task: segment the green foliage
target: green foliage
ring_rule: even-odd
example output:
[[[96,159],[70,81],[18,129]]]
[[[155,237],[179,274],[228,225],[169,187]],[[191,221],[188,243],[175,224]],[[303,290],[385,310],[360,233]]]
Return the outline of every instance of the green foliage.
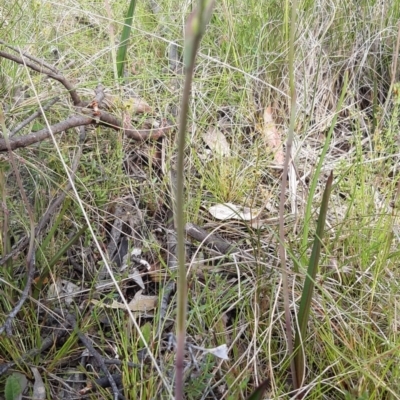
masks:
[[[271,380],[267,379],[259,386],[257,388],[247,399],[248,400],[261,400],[264,398],[264,394],[266,391],[270,386],[270,381]]]
[[[23,391],[27,385],[27,381],[26,376],[20,373],[14,373],[10,375],[9,375],[6,380],[4,393],[5,399],[6,400],[17,400],[21,399],[21,395]]]
[[[124,68],[127,58],[127,50],[129,43],[130,34],[132,29],[133,17],[135,9],[136,4],[136,0],[130,0],[129,7],[125,17],[124,24],[121,35],[121,38],[118,49],[116,63],[117,61],[117,66],[118,78],[123,78],[124,72]]]
[[[333,173],[331,173],[327,181],[322,200],[314,242],[312,251],[302,293],[298,318],[298,324],[296,324],[296,333],[294,345],[294,358],[298,385],[302,385],[304,378],[304,366],[305,362],[304,351],[302,345],[306,338],[307,325],[312,301],[316,277],[318,269],[321,250],[323,244],[323,240],[325,225],[333,179]]]

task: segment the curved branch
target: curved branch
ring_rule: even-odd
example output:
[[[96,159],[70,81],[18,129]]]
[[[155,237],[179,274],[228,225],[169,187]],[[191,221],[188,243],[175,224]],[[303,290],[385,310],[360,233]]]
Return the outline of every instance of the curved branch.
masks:
[[[61,83],[68,91],[72,99],[74,105],[77,106],[81,105],[81,100],[76,90],[73,86],[64,76],[57,73],[52,70],[46,66],[42,65],[37,65],[33,62],[8,53],[0,50],[0,56],[16,63],[23,65],[25,65],[33,70],[37,72],[42,73],[55,80]]]

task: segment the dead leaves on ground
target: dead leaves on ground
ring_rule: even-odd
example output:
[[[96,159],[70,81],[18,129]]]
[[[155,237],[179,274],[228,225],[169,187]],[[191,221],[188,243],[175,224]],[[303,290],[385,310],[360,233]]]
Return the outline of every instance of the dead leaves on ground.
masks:
[[[265,147],[265,153],[273,153],[273,164],[280,169],[283,168],[285,157],[281,136],[273,117],[273,111],[271,106],[266,106],[263,112],[262,120],[256,127],[260,134],[262,142]],[[266,206],[266,204],[259,209],[254,209],[244,206],[240,206],[230,203],[215,204],[207,210],[215,219],[223,221],[228,220],[240,220],[249,222],[254,227],[259,227],[259,218],[262,211]],[[223,132],[217,127],[212,127],[202,136],[203,140],[214,154],[222,156],[229,156],[231,152],[230,146]]]
[[[243,207],[230,203],[225,203],[221,204],[217,204],[209,208],[210,214],[215,218],[219,220],[229,220],[234,219],[238,220],[251,221],[257,218],[261,210],[253,210],[248,207]]]

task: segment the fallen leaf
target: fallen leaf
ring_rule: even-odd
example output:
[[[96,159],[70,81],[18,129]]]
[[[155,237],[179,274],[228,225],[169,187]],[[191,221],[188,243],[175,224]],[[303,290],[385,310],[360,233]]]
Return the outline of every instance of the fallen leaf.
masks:
[[[152,109],[146,101],[140,98],[136,97],[132,97],[124,101],[124,106],[130,115],[146,113],[152,113],[153,111]]]
[[[91,302],[92,304],[97,305],[103,308],[116,309],[126,309],[125,305],[122,303],[118,302],[114,300],[111,303],[107,304],[98,300],[94,299],[92,299]]]
[[[73,301],[75,296],[77,296],[80,292],[80,288],[73,283],[66,280],[56,279],[56,281],[49,285],[47,296],[48,299],[57,298],[63,298],[64,302],[69,306],[71,305]]]
[[[209,209],[210,214],[215,218],[219,220],[225,220],[234,219],[238,220],[251,221],[259,217],[261,211],[258,211],[247,207],[243,207],[230,203],[224,203],[222,204],[218,204],[211,207]]]
[[[141,274],[137,268],[135,268],[129,276],[132,280],[136,282],[141,289],[145,289],[145,286],[143,280],[141,276]]]
[[[208,131],[204,133],[202,137],[207,146],[216,154],[222,156],[230,156],[230,146],[224,134],[216,127],[211,127]]]
[[[132,311],[148,311],[152,310],[156,307],[158,300],[158,296],[151,296],[141,295],[142,291],[141,290],[136,293],[134,297],[129,303],[129,309]]]
[[[276,127],[272,114],[272,108],[269,106],[265,108],[263,115],[263,127],[262,129],[263,139],[267,149],[271,149],[274,154],[274,159],[275,163],[279,166],[283,166],[285,157],[284,156],[281,138],[278,130]]]
[[[157,305],[158,300],[158,296],[150,296],[142,295],[142,289],[136,293],[134,297],[128,304],[130,311],[139,311],[146,312],[154,309]],[[111,304],[106,304],[94,299],[90,302],[93,304],[98,305],[104,308],[118,309],[122,309],[126,310],[125,304],[113,300]]]

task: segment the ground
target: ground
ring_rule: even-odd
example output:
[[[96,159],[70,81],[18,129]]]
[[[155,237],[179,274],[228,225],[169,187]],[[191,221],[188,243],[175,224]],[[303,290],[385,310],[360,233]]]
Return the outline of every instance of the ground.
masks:
[[[268,379],[266,398],[291,398],[290,347],[284,306],[287,299],[293,339],[323,196],[329,174],[334,173],[318,267],[303,346],[305,358],[304,392],[309,399],[400,399],[398,244],[399,78],[400,6],[397,1],[301,1],[297,8],[297,22],[293,24],[290,1],[218,1],[198,53],[190,99],[184,163],[187,285],[187,344],[185,350],[185,399],[246,399],[258,385]],[[60,4],[45,0],[0,2],[1,51],[27,61],[21,65],[0,55],[0,183],[1,271],[0,322],[2,326],[23,295],[34,253],[34,279],[28,297],[0,341],[0,398],[9,399],[10,380],[27,378],[25,398],[42,386],[46,398],[113,399],[113,388],[88,386],[110,373],[126,399],[168,399],[174,393],[177,307],[174,209],[178,126],[184,78],[182,59],[185,21],[192,8],[191,1],[162,0],[137,3],[124,79],[117,79],[115,59],[127,6],[123,1],[108,2],[66,1]],[[86,118],[96,112],[95,99],[124,129],[107,128],[101,119],[82,128],[63,129],[45,139],[7,151],[5,136],[15,142],[74,116]],[[77,105],[63,82],[28,67],[26,53],[51,65],[74,87],[82,103]],[[293,139],[285,189],[283,214],[279,212],[285,154],[290,135]],[[21,129],[16,128],[41,106],[47,109]],[[282,262],[280,247],[285,250],[286,262]],[[284,242],[279,239],[279,227],[283,228]],[[294,45],[290,45],[291,31],[295,36]]]

